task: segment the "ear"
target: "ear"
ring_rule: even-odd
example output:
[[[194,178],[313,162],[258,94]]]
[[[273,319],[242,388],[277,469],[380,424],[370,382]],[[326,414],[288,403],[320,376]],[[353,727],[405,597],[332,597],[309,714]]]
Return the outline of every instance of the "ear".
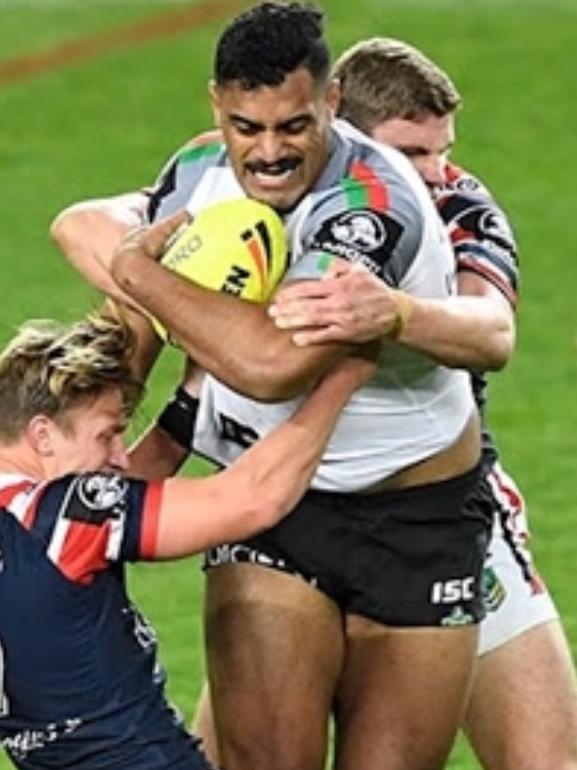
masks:
[[[211,80],[208,87],[209,97],[215,126],[219,128],[221,127],[221,100],[219,87],[215,81]]]
[[[30,421],[25,432],[26,438],[36,454],[42,457],[51,457],[54,453],[54,446],[53,435],[55,427],[54,421],[45,415],[40,414],[34,416]]]
[[[336,78],[331,78],[327,87],[325,99],[333,119],[336,114],[340,100],[341,94],[341,88],[339,80]]]

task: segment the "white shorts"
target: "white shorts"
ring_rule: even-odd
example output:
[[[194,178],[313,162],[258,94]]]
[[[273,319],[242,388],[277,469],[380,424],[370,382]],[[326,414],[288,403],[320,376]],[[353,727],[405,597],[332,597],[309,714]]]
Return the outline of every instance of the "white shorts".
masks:
[[[506,643],[531,628],[550,620],[558,618],[558,612],[546,587],[535,568],[527,544],[530,536],[523,497],[512,479],[496,463],[487,476],[493,493],[494,507],[494,524],[484,569],[484,596],[487,614],[480,626],[478,656],[483,655]]]

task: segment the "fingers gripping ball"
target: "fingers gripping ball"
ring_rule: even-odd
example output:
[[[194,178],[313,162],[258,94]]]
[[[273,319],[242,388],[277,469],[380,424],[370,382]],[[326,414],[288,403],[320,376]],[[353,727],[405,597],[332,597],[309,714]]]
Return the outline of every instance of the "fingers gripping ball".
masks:
[[[283,223],[274,210],[265,204],[246,198],[240,198],[211,205],[197,213],[192,222],[183,226],[177,233],[161,260],[161,264],[182,276],[206,288],[232,294],[253,302],[264,302],[268,300],[285,272],[287,264],[287,241]],[[167,331],[160,322],[153,318],[152,323],[158,335],[164,340],[168,339]]]

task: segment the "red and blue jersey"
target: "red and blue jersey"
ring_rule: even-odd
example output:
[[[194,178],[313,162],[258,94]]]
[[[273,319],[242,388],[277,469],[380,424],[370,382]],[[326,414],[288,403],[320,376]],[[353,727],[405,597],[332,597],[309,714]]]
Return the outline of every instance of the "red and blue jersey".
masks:
[[[445,170],[445,183],[432,188],[433,197],[440,215],[448,230],[456,260],[457,272],[469,272],[474,273],[495,286],[515,308],[518,300],[519,266],[516,241],[506,216],[489,191],[477,178],[452,163],[448,163]],[[482,413],[485,409],[487,380],[482,372],[470,372],[475,399]],[[483,460],[490,468],[497,458],[498,453],[490,433],[484,425],[483,432]]]
[[[154,558],[162,484],[128,480],[112,474],[71,475],[45,484],[22,477],[0,474],[0,742],[17,767],[27,770],[54,768],[76,770],[144,770],[206,768],[208,764],[164,695],[164,674],[158,663],[155,632],[132,604],[125,587],[124,562]]]

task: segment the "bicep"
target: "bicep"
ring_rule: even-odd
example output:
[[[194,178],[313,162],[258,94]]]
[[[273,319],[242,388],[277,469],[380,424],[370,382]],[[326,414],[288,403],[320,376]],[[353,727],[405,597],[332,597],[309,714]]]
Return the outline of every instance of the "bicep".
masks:
[[[258,504],[254,495],[247,495],[243,484],[234,484],[234,475],[226,470],[212,477],[200,479],[170,479],[164,482],[159,515],[156,554],[157,559],[173,559],[190,555],[223,542],[244,538],[247,533],[247,524],[256,517]]]

